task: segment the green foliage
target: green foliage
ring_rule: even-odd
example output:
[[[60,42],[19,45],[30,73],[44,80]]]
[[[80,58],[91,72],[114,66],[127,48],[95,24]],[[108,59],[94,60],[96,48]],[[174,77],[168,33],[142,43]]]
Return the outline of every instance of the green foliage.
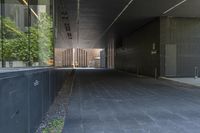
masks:
[[[0,19],[2,20],[3,27],[2,34],[4,39],[13,39],[18,37],[22,35],[22,32],[18,29],[13,21],[9,18],[4,18]]]
[[[64,126],[64,120],[62,119],[57,119],[53,120],[49,122],[47,127],[43,129],[42,128],[42,133],[62,133],[62,130]]]
[[[40,18],[41,18],[38,24],[38,35],[39,39],[38,37],[39,46],[38,44],[39,48],[39,61],[45,63],[45,61],[46,61],[53,58],[53,36],[52,32],[53,33],[52,29],[53,25],[51,17],[50,17],[46,14],[41,14]]]
[[[24,32],[20,31],[12,20],[8,18],[3,18],[1,19],[3,23],[3,38],[3,56],[4,60],[9,61],[22,61],[28,63],[29,61],[32,65],[35,62],[39,62],[41,66],[42,65],[47,65],[48,61],[53,58],[53,37],[52,26],[53,26],[51,17],[48,14],[44,13],[40,15],[40,16],[37,23],[29,28],[29,32]]]

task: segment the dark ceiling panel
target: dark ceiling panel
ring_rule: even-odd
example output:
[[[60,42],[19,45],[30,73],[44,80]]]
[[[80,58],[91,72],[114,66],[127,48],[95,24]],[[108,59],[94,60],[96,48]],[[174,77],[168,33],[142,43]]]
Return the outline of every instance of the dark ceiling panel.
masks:
[[[173,10],[169,13],[166,15],[177,17],[200,17],[200,0],[189,0],[185,2],[185,3],[178,7],[174,10]]]
[[[105,38],[103,33],[128,3],[131,0],[80,0],[80,11],[79,26],[77,26],[77,0],[65,0],[64,5],[69,15],[70,21],[70,26],[72,30],[73,41],[73,47],[85,47],[89,48],[94,47],[104,47],[103,43],[104,41],[98,38]],[[188,17],[200,17],[200,11],[199,13],[200,4],[200,0],[188,0],[184,3],[168,13],[163,16],[163,12],[184,0],[134,0],[124,13],[120,17],[116,22],[109,30],[118,33],[116,34],[126,35],[137,29],[146,23],[157,17],[162,16]],[[79,29],[79,44],[76,43],[77,37],[77,29]]]
[[[164,12],[181,1],[183,0],[180,0],[141,0],[135,0],[123,14],[115,24],[112,28],[119,33],[123,35],[127,35],[128,34],[134,30],[138,29],[138,28],[146,23],[150,22],[151,20],[155,18],[163,15],[163,11]]]
[[[56,43],[55,47],[58,48],[71,48],[75,46],[72,44],[76,43],[75,40],[76,42],[77,27],[76,23],[77,13],[77,1],[75,0],[59,0],[58,2],[57,0],[56,12],[57,30],[57,36]],[[66,29],[66,24],[69,24],[70,26],[70,32],[67,30]],[[63,13],[67,15],[65,16],[69,19],[67,20],[62,18],[62,15]],[[71,35],[71,37],[67,36],[69,35],[69,32]]]
[[[129,1],[130,0],[109,0],[109,2],[105,0],[80,0],[80,38],[79,36],[80,42],[80,46],[78,47],[94,47],[94,44],[95,42],[104,31],[110,24],[114,19],[121,11],[124,7]]]

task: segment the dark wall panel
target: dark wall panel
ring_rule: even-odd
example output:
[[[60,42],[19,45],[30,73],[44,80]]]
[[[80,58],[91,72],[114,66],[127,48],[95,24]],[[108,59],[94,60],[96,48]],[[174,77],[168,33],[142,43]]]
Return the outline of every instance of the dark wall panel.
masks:
[[[5,133],[24,133],[28,132],[28,129],[25,127],[28,127],[28,100],[27,102],[28,98],[28,78],[27,80],[24,76],[20,76],[18,77],[9,77],[1,79],[0,80],[0,132]]]
[[[198,67],[200,70],[200,63],[199,59],[200,55],[200,27],[200,19],[198,18],[180,18],[166,17],[162,17],[160,27],[161,25],[160,31],[161,29],[160,41],[161,47],[161,75],[166,75],[165,72],[165,65],[165,58],[166,54],[165,53],[165,49],[166,45],[176,45],[177,49],[176,54],[177,52],[176,59],[176,75],[174,76],[194,76],[195,67]]]
[[[66,78],[69,74],[71,70],[61,69],[39,69],[41,70],[20,71],[16,72],[0,73],[0,133],[34,133],[38,127],[42,119],[52,103]]]
[[[39,125],[42,118],[42,114],[43,110],[42,111],[43,97],[43,89],[44,89],[43,87],[42,74],[40,75],[39,73],[35,73],[30,76],[30,131],[35,131],[37,127],[37,125]]]
[[[129,36],[125,38],[123,38],[123,42],[122,47],[119,48],[118,45],[116,51],[115,64],[115,68],[121,70],[123,70],[149,76],[155,76],[155,69],[157,69],[157,75],[159,75],[159,65],[160,67],[159,60],[159,51],[160,37],[159,39],[160,31],[160,23],[159,19],[155,19],[155,20],[145,25],[136,31],[135,31]],[[153,51],[153,46],[155,43],[155,48]]]

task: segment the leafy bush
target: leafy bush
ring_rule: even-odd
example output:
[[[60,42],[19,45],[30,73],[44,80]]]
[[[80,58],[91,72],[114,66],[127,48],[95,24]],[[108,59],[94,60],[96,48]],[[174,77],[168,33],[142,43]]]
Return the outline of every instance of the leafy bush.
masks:
[[[42,133],[62,133],[62,130],[64,126],[64,120],[62,119],[55,119],[51,121],[50,121],[47,126],[47,127],[42,130]]]
[[[3,29],[2,33],[3,43],[3,53],[3,57],[5,61],[21,61],[32,64],[35,62],[39,62],[41,66],[42,65],[47,65],[48,61],[53,58],[53,37],[52,26],[53,26],[51,17],[48,14],[44,13],[40,15],[40,16],[37,23],[29,28],[28,32],[22,32],[15,24],[10,18],[2,18]]]

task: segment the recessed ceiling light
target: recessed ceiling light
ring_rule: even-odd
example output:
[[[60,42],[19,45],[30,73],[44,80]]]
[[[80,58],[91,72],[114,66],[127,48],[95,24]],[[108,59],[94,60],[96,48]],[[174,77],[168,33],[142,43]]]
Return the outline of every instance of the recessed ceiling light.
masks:
[[[186,2],[188,0],[184,0],[175,5],[170,8],[164,12],[162,13],[165,14],[166,14],[174,9],[179,6]]]
[[[38,19],[39,17],[35,11],[31,8],[29,7],[34,16]],[[22,0],[23,3],[27,6],[28,6],[28,2],[26,0]]]
[[[28,2],[26,0],[22,0],[24,4],[28,6]]]

